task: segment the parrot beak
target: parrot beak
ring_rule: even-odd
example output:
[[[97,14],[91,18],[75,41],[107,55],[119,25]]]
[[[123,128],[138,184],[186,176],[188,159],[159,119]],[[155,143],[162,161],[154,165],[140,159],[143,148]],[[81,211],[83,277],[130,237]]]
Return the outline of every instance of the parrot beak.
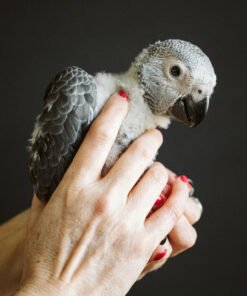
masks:
[[[198,125],[204,118],[207,112],[208,108],[208,100],[209,99],[205,98],[198,102],[194,102],[191,95],[187,95],[189,96],[179,98],[176,102],[169,110],[169,115],[170,115],[175,119],[185,124],[190,127],[194,127]]]

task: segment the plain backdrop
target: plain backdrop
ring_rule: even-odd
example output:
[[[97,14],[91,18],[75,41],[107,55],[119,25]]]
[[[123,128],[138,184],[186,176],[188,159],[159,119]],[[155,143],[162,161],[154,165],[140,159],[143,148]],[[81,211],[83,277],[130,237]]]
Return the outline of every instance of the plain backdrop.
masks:
[[[132,288],[128,295],[186,295],[190,296],[199,295],[247,295],[246,288],[247,275],[246,270],[247,257],[246,216],[247,209],[246,176],[247,161],[246,152],[246,118],[247,114],[246,79],[246,8],[243,1],[131,1],[127,0],[123,1],[7,1],[1,0],[0,5],[0,128],[1,135],[0,158],[1,169],[0,174],[1,195],[0,202],[0,222],[4,222],[30,205],[32,191],[27,172],[27,159],[26,144],[33,127],[35,117],[41,110],[44,91],[51,77],[66,66],[77,65],[92,73],[103,70],[111,72],[118,72],[126,70],[132,60],[142,48],[159,39],[176,38],[188,40],[200,46],[210,57],[218,77],[218,84],[212,99],[208,115],[203,123],[193,130],[175,122],[165,133],[164,144],[159,155],[159,160],[179,174],[185,174],[194,180],[197,195],[204,205],[203,217],[197,225],[198,239],[196,246],[187,252],[169,261],[162,269],[148,276]]]

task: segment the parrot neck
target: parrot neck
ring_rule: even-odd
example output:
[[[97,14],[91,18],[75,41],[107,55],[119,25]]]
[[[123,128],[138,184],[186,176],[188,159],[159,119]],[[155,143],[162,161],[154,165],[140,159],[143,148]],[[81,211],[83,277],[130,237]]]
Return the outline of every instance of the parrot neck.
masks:
[[[138,69],[137,64],[133,63],[127,72],[124,73],[120,75],[120,79],[123,84],[123,87],[128,86],[130,86],[125,88],[128,92],[130,95],[131,100],[133,100],[136,105],[140,107],[141,105],[145,105],[145,106],[148,111],[146,112],[146,118],[150,118],[147,121],[146,129],[154,128],[158,127],[166,129],[168,128],[171,121],[170,117],[165,115],[155,114],[151,108],[147,98],[152,95],[148,93],[147,93],[144,87],[140,82],[138,75]],[[147,115],[148,113],[149,115],[148,117]]]
[[[128,94],[130,99],[129,100],[130,105],[128,115],[125,121],[126,126],[129,124],[136,133],[135,137],[138,136],[148,129],[159,127],[164,128],[168,128],[170,121],[169,117],[165,116],[157,115],[153,114],[144,96],[145,95],[145,91],[140,85],[137,78],[137,73],[134,67],[132,67],[126,72],[121,74],[99,73],[95,75],[95,80],[97,87],[97,92],[98,112],[102,108],[105,103],[112,93],[117,92],[121,89],[124,89]]]

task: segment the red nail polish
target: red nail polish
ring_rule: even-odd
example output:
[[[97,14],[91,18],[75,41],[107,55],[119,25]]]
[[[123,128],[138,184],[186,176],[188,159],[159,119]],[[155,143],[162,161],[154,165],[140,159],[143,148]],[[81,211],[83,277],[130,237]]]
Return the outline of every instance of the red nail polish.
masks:
[[[188,184],[189,182],[187,176],[183,175],[181,176],[180,177],[180,178],[183,182]]]
[[[189,184],[189,178],[188,180],[187,176],[183,175],[175,177],[178,178],[180,178],[183,182]]]
[[[121,89],[118,93],[124,100],[128,100],[129,99],[127,93],[123,90]]]
[[[169,197],[172,191],[172,186],[168,184],[167,184],[163,191],[162,192],[163,195],[165,195],[166,199]]]
[[[163,258],[163,256],[164,258],[167,253],[167,249],[164,249],[163,252],[156,254],[154,258],[153,257],[153,261],[157,261]]]
[[[161,203],[162,205],[165,200],[165,196],[162,194],[161,193],[158,199],[157,199],[154,205],[157,206],[161,205]]]
[[[154,204],[152,208],[153,211],[155,211],[161,207],[165,202],[167,200],[167,196],[162,193],[161,193],[159,197]]]

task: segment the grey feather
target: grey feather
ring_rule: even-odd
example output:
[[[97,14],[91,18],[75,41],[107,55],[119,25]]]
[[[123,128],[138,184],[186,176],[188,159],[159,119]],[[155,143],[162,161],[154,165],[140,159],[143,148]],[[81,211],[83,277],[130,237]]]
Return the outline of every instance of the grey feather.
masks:
[[[34,190],[39,199],[47,201],[61,180],[66,170],[71,162],[93,119],[96,106],[96,86],[93,77],[83,70],[75,66],[67,68],[56,76],[51,82],[48,87],[45,96],[45,104],[42,113],[38,116],[29,146],[30,157],[29,168]]]

